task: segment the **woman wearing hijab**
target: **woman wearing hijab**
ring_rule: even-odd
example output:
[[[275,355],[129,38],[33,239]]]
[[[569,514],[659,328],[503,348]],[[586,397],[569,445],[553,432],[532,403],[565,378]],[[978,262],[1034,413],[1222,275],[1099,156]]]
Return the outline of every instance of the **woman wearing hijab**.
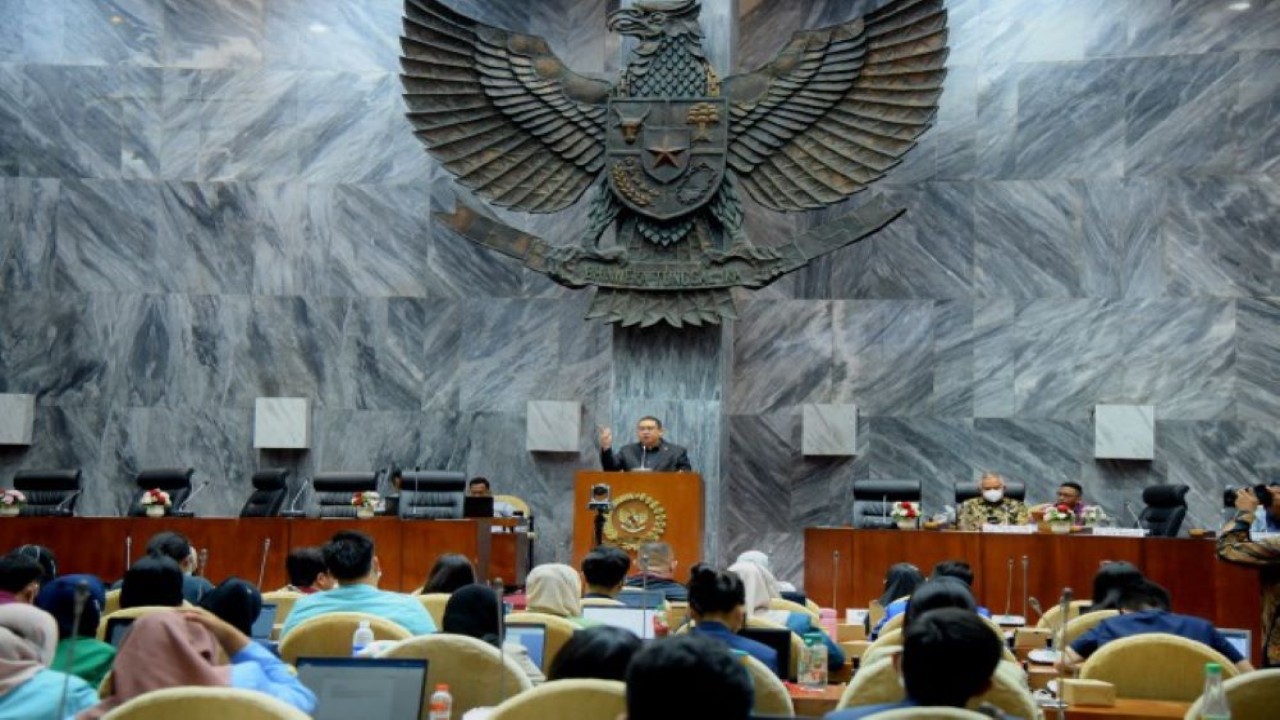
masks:
[[[36,606],[53,616],[57,624],[59,638],[54,659],[50,667],[55,670],[69,673],[84,680],[96,688],[111,668],[116,650],[111,644],[96,640],[96,632],[105,602],[105,587],[97,577],[90,575],[69,575],[57,578],[42,588],[36,600]],[[75,626],[76,589],[83,583],[86,593],[79,620],[79,626]]]
[[[802,636],[808,633],[820,633],[827,649],[829,670],[837,670],[843,667],[846,658],[842,649],[820,628],[815,626],[810,615],[805,613],[771,610],[770,603],[772,599],[781,597],[776,581],[770,573],[758,564],[750,562],[732,564],[727,570],[741,577],[745,590],[746,606],[749,616],[764,619],[786,627],[798,635]]]
[[[94,707],[77,716],[79,720],[94,720],[134,698],[151,691],[182,686],[231,687],[262,692],[308,713],[314,710],[316,703],[315,695],[299,682],[284,663],[230,624],[208,613],[197,611],[151,613],[138,618],[120,648],[113,669],[113,695]],[[231,665],[217,665],[219,647],[230,657]]]
[[[252,628],[261,612],[263,602],[261,594],[255,586],[244,580],[232,577],[204,595],[199,605],[247,636],[252,636]]]
[[[532,568],[526,579],[527,610],[562,617],[582,627],[597,626],[599,622],[582,617],[581,602],[581,580],[576,570],[565,564],[549,563]]]
[[[96,701],[96,690],[82,679],[47,668],[54,657],[57,640],[57,623],[52,616],[36,607],[24,604],[11,604],[0,607],[0,720],[58,720],[93,706]]]
[[[463,635],[477,639],[499,648],[522,669],[532,683],[539,684],[545,680],[543,673],[530,659],[527,649],[520,642],[508,642],[499,637],[500,630],[499,615],[501,608],[499,598],[494,591],[484,585],[472,584],[455,590],[447,601],[442,620],[443,633]]]
[[[772,575],[771,561],[768,555],[762,551],[754,550],[748,550],[740,554],[734,563],[752,562],[761,566]],[[779,589],[782,593],[793,593],[797,591],[794,585],[788,582],[782,581],[777,581]]]

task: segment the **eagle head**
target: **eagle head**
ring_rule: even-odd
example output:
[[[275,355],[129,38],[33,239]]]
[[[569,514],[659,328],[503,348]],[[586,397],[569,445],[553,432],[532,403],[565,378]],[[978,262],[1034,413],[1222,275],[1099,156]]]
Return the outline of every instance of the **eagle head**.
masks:
[[[700,9],[700,0],[675,0],[666,2],[652,1],[642,1],[611,13],[608,19],[608,28],[612,31],[646,40],[655,40],[665,35],[674,37],[691,33],[701,34],[697,21]]]

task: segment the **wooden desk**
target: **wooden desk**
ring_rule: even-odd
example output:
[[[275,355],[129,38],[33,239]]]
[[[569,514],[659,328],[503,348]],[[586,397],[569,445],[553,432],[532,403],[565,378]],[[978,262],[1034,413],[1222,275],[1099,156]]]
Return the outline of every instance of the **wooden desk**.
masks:
[[[797,716],[806,717],[821,717],[835,709],[847,686],[843,684],[829,685],[821,691],[805,688],[789,683],[787,687]]]
[[[1158,718],[1182,719],[1192,704],[1184,702],[1118,698],[1115,707],[1072,706],[1067,708],[1066,713],[1067,720],[1091,720],[1095,718],[1105,718],[1109,720],[1148,720]],[[1049,718],[1054,717],[1055,710],[1045,709],[1045,716]]]

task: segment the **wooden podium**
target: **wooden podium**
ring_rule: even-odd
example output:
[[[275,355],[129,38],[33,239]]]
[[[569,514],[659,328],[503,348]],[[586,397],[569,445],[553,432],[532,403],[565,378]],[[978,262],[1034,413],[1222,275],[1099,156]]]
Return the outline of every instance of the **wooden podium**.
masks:
[[[606,534],[605,543],[623,546],[634,558],[636,545],[654,532],[653,523],[664,521],[664,526],[656,540],[670,544],[679,563],[678,572],[684,572],[701,558],[704,528],[703,487],[701,476],[693,472],[608,472],[581,470],[575,474],[574,497],[573,566],[578,568],[584,555],[593,547],[596,512],[588,509],[592,487],[598,483],[610,486],[613,511],[607,514],[606,530],[613,530],[613,540]]]

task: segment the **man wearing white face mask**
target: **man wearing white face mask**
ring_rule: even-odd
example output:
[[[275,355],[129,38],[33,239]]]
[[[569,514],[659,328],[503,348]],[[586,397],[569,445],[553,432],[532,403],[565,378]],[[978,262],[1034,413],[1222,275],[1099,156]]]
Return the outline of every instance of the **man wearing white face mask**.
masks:
[[[984,524],[1013,525],[1027,524],[1030,520],[1030,510],[1023,502],[1005,497],[1005,483],[1002,477],[994,473],[985,473],[979,481],[981,497],[970,499],[960,504],[957,513],[957,525],[960,530],[979,531]]]

